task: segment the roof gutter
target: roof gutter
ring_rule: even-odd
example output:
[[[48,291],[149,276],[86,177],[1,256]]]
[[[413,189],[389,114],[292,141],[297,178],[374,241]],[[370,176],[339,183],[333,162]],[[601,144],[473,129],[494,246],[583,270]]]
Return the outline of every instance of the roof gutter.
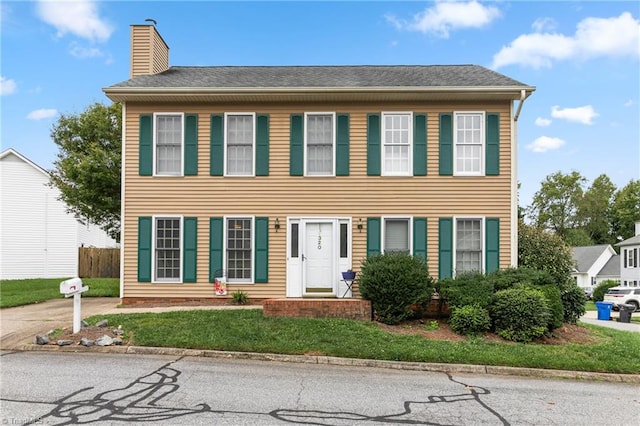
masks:
[[[527,92],[527,90],[522,88],[519,103],[516,113],[513,120],[517,122],[523,106],[525,100],[530,96],[532,92]]]

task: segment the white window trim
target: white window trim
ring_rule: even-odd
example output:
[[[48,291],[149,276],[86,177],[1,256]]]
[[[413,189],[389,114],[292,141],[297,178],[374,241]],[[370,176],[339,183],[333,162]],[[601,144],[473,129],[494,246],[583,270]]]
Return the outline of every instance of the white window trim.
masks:
[[[480,261],[481,265],[481,269],[480,273],[485,273],[486,255],[486,239],[485,216],[453,216],[453,236],[452,240],[453,276],[455,278],[457,271],[456,272],[457,258],[457,220],[481,220],[480,226],[481,236],[480,235],[481,243],[481,257]]]
[[[153,125],[152,129],[153,135],[153,154],[152,158],[153,166],[153,176],[170,177],[184,177],[184,169],[185,163],[184,159],[185,141],[185,120],[183,112],[159,112],[157,113],[153,113]],[[181,153],[181,169],[179,174],[161,174],[157,173],[157,117],[164,116],[174,116],[177,115],[181,116],[182,130]]]
[[[304,176],[313,178],[320,177],[335,177],[336,169],[336,139],[337,131],[336,112],[304,112],[304,124],[303,128],[304,148],[303,161],[304,165]],[[307,117],[317,115],[332,115],[332,168],[331,173],[319,175],[309,175],[307,168],[308,153],[307,148],[308,137],[307,136]]]
[[[183,284],[184,262],[184,218],[182,215],[168,214],[164,215],[156,215],[152,216],[152,283],[159,284]],[[157,269],[156,246],[157,224],[157,219],[180,219],[180,275],[178,279],[167,279],[157,280]]]
[[[380,234],[381,242],[381,252],[385,253],[386,249],[385,245],[386,237],[386,220],[408,220],[408,235],[409,251],[410,255],[413,255],[413,216],[383,216],[381,226],[381,236]]]
[[[414,144],[413,137],[414,119],[413,112],[409,111],[383,111],[381,114],[381,133],[380,137],[381,153],[381,176],[413,176],[413,154]],[[386,158],[385,151],[385,116],[389,115],[409,115],[409,134],[408,138],[409,142],[408,147],[408,166],[406,172],[387,172],[385,168],[385,162]]]
[[[454,111],[453,116],[453,170],[454,176],[486,176],[486,111]],[[460,115],[469,115],[471,114],[481,114],[481,129],[480,129],[482,141],[481,145],[480,162],[480,172],[462,172],[457,170],[457,117]]]
[[[256,161],[256,133],[257,129],[256,120],[256,112],[228,112],[224,114],[224,121],[223,125],[224,143],[223,151],[224,161],[224,176],[227,177],[238,178],[251,177],[255,177]],[[252,148],[252,170],[251,174],[242,175],[232,174],[228,174],[227,165],[228,165],[227,136],[227,120],[229,116],[245,116],[248,115],[252,116],[253,135]]]
[[[227,285],[236,285],[255,284],[255,257],[256,253],[255,240],[255,216],[249,215],[228,215],[223,217],[224,222],[223,225],[223,267],[227,280]],[[231,280],[228,276],[227,260],[228,242],[228,219],[251,219],[251,278],[242,280],[236,279]]]

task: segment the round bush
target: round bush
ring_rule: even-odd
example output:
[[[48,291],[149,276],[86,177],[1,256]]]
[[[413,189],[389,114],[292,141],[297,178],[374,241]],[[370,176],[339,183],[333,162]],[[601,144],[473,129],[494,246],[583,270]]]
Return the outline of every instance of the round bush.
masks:
[[[571,279],[569,279],[559,286],[563,306],[564,322],[575,324],[586,311],[585,305],[587,300],[583,290]]]
[[[456,333],[464,335],[471,335],[482,334],[490,329],[490,318],[488,310],[477,305],[466,305],[453,310],[449,319],[449,323],[451,327]]]
[[[545,285],[537,287],[544,295],[550,312],[549,318],[548,329],[553,330],[561,327],[564,321],[564,310],[560,291],[555,285]]]
[[[495,291],[502,290],[520,285],[528,285],[539,286],[551,284],[554,284],[554,280],[549,272],[525,267],[520,267],[518,268],[510,268],[499,270],[487,275],[487,279],[491,281],[493,284]]]
[[[489,309],[493,298],[494,288],[492,283],[486,276],[481,273],[464,273],[456,276],[456,278],[448,278],[441,281],[440,284],[441,294],[450,309],[459,308],[468,305],[475,305]]]
[[[547,326],[549,322],[549,309],[544,294],[539,290],[527,287],[499,290],[495,295],[491,311],[491,317],[497,334],[505,339],[518,342],[528,342],[543,335],[547,330]]]
[[[387,253],[366,258],[362,265],[359,280],[359,291],[363,298],[371,301],[374,310],[378,316],[379,321],[389,324],[396,324],[413,316],[415,312],[411,309],[412,305],[426,305],[431,299],[434,283],[428,272],[428,268],[425,261],[421,258],[401,253]]]
[[[603,301],[605,293],[611,288],[619,285],[617,281],[610,280],[603,281],[594,288],[592,295],[593,301]]]

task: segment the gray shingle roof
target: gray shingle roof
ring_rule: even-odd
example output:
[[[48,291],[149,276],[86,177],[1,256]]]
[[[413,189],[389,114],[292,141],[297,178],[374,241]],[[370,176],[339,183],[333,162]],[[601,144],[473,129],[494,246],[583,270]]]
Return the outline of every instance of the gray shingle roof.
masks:
[[[577,265],[576,268],[578,272],[582,273],[586,273],[588,270],[598,258],[607,248],[609,245],[603,245],[587,246],[577,247],[573,247],[573,258]]]
[[[616,246],[624,246],[640,244],[640,235],[636,235],[636,236],[630,238],[620,242],[621,243],[617,243]]]
[[[159,74],[140,76],[115,84],[110,88],[292,88],[346,88],[407,87],[477,87],[526,88],[531,87],[484,67],[476,65],[432,65],[430,66],[234,66],[190,67],[174,66]]]
[[[613,255],[597,275],[605,277],[620,277],[620,259],[619,255]]]

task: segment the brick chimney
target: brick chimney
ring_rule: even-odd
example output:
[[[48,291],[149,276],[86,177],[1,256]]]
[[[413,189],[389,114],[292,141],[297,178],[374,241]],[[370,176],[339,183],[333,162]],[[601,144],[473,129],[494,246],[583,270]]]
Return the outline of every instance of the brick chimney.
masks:
[[[162,72],[169,68],[169,48],[159,33],[154,25],[131,25],[131,60],[130,79],[142,75],[150,75]]]

